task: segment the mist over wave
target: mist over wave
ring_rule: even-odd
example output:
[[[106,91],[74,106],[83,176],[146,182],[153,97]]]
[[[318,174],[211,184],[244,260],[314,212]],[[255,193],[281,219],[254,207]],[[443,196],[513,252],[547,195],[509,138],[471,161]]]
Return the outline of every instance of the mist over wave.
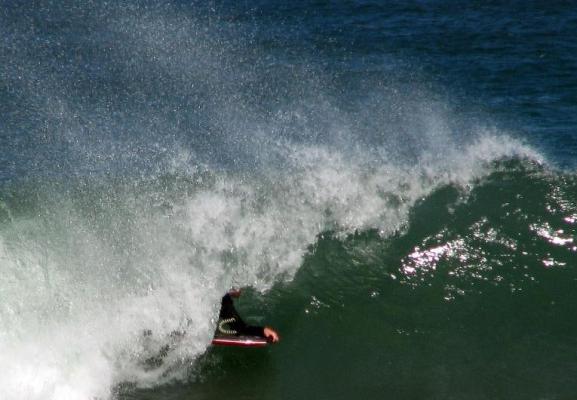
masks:
[[[311,62],[272,57],[240,22],[229,21],[208,10],[195,14],[174,6],[113,6],[110,10],[88,2],[77,8],[66,2],[31,11],[7,4],[0,18],[3,40],[0,50],[7,62],[0,67],[3,84],[0,94],[6,120],[0,136],[6,153],[1,157],[0,226],[0,355],[0,392],[2,399],[110,399],[117,384],[128,381],[145,388],[185,377],[210,342],[221,296],[231,285],[250,286],[264,292],[280,281],[291,281],[309,248],[323,232],[333,231],[342,236],[375,228],[383,238],[406,229],[413,205],[446,184],[467,191],[492,170],[495,161],[515,158],[537,163],[544,161],[536,151],[487,124],[467,120],[418,78],[410,79],[400,71],[388,81],[361,78],[342,84],[337,75]],[[157,366],[148,361],[158,355],[176,330],[187,332]]]

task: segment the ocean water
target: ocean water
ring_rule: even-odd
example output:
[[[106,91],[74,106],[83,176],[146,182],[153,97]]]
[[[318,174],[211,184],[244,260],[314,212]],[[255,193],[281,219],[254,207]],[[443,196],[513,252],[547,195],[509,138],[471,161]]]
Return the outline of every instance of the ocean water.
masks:
[[[446,0],[368,1],[138,1],[114,2],[56,1],[0,2],[0,369],[0,400],[339,399],[451,400],[569,400],[577,396],[577,269],[577,5],[570,1],[450,1]],[[211,348],[221,295],[232,286],[246,287],[237,307],[249,322],[276,327],[282,342],[262,349]]]

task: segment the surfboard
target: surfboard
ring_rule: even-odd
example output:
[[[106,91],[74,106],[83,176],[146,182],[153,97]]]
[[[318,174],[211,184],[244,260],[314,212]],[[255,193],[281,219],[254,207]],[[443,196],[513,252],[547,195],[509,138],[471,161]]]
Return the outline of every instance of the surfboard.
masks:
[[[267,346],[269,342],[264,338],[256,336],[241,336],[223,335],[219,335],[214,337],[212,341],[212,345],[221,346],[226,346],[249,347],[262,347]]]

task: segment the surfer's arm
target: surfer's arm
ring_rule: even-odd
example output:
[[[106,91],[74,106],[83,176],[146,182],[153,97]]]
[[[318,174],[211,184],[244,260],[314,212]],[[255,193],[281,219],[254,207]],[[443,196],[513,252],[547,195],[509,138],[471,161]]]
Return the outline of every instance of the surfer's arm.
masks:
[[[275,343],[279,341],[279,336],[276,331],[271,328],[267,326],[266,327],[258,326],[254,326],[244,324],[244,326],[236,331],[241,335],[253,336],[257,336],[265,338],[269,340],[270,342]]]
[[[242,335],[253,336],[266,337],[265,334],[265,328],[260,326],[255,326],[247,325],[243,323],[243,326],[238,328],[237,330],[238,334]]]
[[[279,341],[279,336],[271,327],[254,326],[246,324],[242,319],[238,318],[233,322],[229,325],[235,332],[236,330],[236,335],[256,336],[268,339],[269,341],[274,343]]]

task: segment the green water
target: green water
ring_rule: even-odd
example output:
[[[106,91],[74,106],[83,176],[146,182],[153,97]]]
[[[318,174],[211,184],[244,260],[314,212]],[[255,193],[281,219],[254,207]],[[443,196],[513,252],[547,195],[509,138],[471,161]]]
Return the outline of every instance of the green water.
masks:
[[[573,313],[577,298],[577,275],[574,268],[575,252],[575,227],[569,216],[574,214],[577,184],[573,176],[550,174],[540,168],[511,163],[496,166],[496,171],[469,192],[446,187],[440,189],[414,207],[407,229],[385,239],[372,230],[342,237],[328,232],[318,237],[293,281],[277,285],[264,296],[249,290],[237,305],[242,315],[252,316],[277,328],[283,338],[280,344],[261,349],[210,348],[191,367],[187,383],[181,382],[151,390],[129,390],[119,397],[130,399],[204,399],[227,398],[256,399],[353,399],[569,399],[577,389],[575,351],[577,327]]]

